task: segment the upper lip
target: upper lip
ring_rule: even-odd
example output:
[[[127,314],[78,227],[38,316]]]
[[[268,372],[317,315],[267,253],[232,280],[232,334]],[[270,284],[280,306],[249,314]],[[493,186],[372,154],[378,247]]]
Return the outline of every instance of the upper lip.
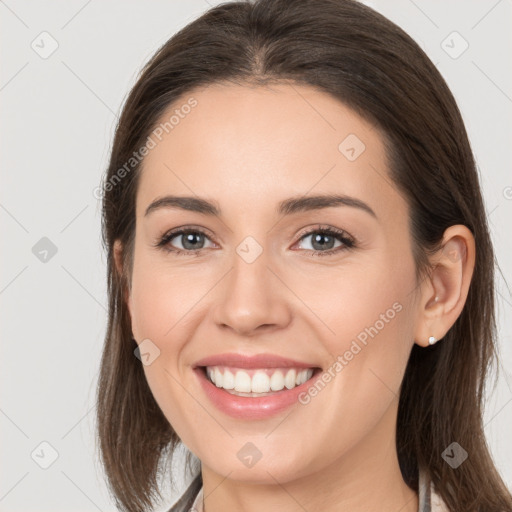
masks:
[[[215,355],[201,359],[194,364],[194,367],[219,366],[225,366],[250,369],[265,368],[281,368],[285,367],[302,368],[317,368],[314,364],[299,361],[272,354],[265,353],[259,354],[246,355],[234,353],[224,353]]]

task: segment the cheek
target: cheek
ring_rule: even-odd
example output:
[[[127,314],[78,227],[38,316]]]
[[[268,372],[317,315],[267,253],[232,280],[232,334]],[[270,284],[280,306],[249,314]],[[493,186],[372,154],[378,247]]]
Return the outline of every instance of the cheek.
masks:
[[[402,334],[409,313],[405,310],[410,299],[408,295],[413,285],[413,269],[405,263],[401,269],[393,268],[390,262],[383,261],[378,265],[352,266],[341,272],[330,272],[323,280],[327,285],[317,285],[314,295],[309,294],[308,303],[329,330],[332,335],[322,335],[331,355],[343,353],[351,347],[353,340],[363,347],[369,347],[372,340],[379,341],[373,347],[378,353],[392,348],[403,338]],[[309,291],[303,287],[301,293]]]
[[[175,431],[181,436],[190,430],[190,412],[187,407],[187,396],[184,390],[184,370],[180,364],[180,356],[189,338],[188,333],[184,334],[183,330],[187,320],[187,313],[198,300],[200,291],[191,284],[190,276],[186,279],[182,278],[183,272],[177,273],[165,268],[153,258],[142,255],[136,261],[133,272],[131,300],[131,316],[133,333],[142,354],[145,347],[151,354],[152,359],[150,364],[144,364],[143,368],[151,393]]]
[[[158,354],[150,364],[144,364],[143,369],[150,388],[155,399],[177,432],[186,432],[191,428],[184,420],[190,416],[190,399],[184,391],[190,381],[189,368],[182,363],[184,353],[196,327],[198,311],[204,311],[204,299],[212,285],[211,276],[195,272],[192,268],[171,268],[164,258],[158,258],[141,250],[136,256],[132,280],[131,305],[131,317],[133,334],[138,344],[145,343],[151,353]]]
[[[169,339],[182,322],[186,322],[186,315],[206,292],[206,281],[201,276],[191,275],[191,271],[184,269],[177,270],[165,265],[165,258],[155,258],[145,254],[141,254],[134,267],[131,298],[131,317],[134,336],[138,340],[147,338],[164,341]]]

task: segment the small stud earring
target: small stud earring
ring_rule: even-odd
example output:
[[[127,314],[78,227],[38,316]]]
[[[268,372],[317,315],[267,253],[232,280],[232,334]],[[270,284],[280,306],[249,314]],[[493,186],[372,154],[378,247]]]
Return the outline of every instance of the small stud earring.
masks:
[[[429,345],[434,345],[437,341],[437,340],[434,336],[430,336],[428,340]]]
[[[438,302],[439,298],[437,295],[434,300],[436,302]]]

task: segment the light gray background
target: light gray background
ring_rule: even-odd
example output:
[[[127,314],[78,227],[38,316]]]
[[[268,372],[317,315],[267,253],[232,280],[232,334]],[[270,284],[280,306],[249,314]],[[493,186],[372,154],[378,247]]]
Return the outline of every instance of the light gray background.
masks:
[[[1,395],[0,418],[1,448],[0,511],[113,511],[101,471],[94,457],[94,392],[106,320],[105,258],[100,245],[100,204],[93,195],[107,162],[116,116],[142,64],[175,32],[217,2],[201,0],[159,1],[32,1],[0,0],[1,68],[0,74],[1,128],[1,166],[0,211],[2,251],[0,270],[1,354]],[[483,189],[498,260],[507,282],[511,282],[511,240],[505,227],[512,214],[512,153],[511,0],[467,1],[376,0],[368,3],[405,29],[424,48],[448,82],[461,108],[482,176]],[[487,439],[499,470],[512,488],[512,398],[511,297],[503,279],[498,277],[501,368],[497,389],[489,398],[485,415]],[[32,248],[45,236],[57,247],[56,255],[40,253],[37,258]],[[39,443],[48,442],[59,456],[46,470],[38,465],[51,462],[52,449]],[[51,49],[52,37],[59,46],[53,54],[43,59],[40,54]],[[166,510],[178,495],[173,494],[161,509]],[[458,57],[467,40],[469,47]],[[39,36],[45,30],[52,36]]]

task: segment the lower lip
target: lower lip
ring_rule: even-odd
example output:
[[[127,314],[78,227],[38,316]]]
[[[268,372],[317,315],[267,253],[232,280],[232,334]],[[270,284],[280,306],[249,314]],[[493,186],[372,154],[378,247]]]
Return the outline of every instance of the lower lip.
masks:
[[[198,377],[201,385],[207,396],[215,406],[223,412],[235,418],[254,420],[267,418],[277,414],[287,409],[298,402],[298,396],[309,388],[318,371],[316,370],[312,377],[307,381],[302,384],[291,389],[285,389],[274,394],[260,397],[246,397],[234,395],[225,390],[214,385],[206,376],[205,372],[200,367],[193,370]]]

